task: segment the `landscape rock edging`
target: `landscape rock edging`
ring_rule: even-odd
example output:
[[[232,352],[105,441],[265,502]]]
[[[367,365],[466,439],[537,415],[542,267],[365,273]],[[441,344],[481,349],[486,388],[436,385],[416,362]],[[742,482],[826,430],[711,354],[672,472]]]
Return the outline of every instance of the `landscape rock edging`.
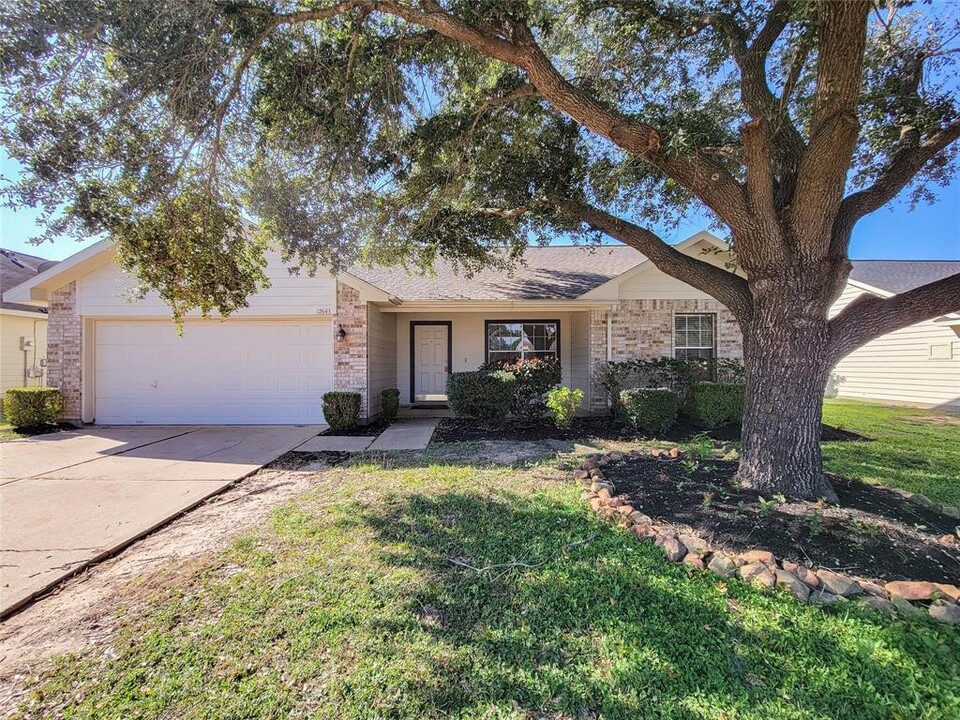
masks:
[[[614,485],[605,477],[602,468],[622,461],[627,457],[641,457],[641,451],[635,450],[626,453],[615,451],[594,456],[581,463],[572,474],[584,489],[581,498],[589,502],[591,509],[635,535],[639,541],[653,541],[670,561],[713,573],[723,578],[736,577],[767,592],[783,587],[799,602],[824,606],[858,600],[865,606],[889,615],[926,615],[940,622],[960,626],[960,589],[953,585],[923,581],[892,581],[883,585],[825,568],[814,570],[788,560],[778,559],[769,551],[758,549],[736,554],[712,546],[689,528],[679,532],[667,523],[660,523],[636,509],[623,497],[617,496]],[[677,447],[666,450],[653,450],[651,456],[665,460],[676,460],[682,453]],[[916,502],[917,494],[884,487],[895,492],[909,502]],[[960,516],[958,508],[940,506],[940,511],[952,517]],[[916,603],[930,602],[927,607]]]

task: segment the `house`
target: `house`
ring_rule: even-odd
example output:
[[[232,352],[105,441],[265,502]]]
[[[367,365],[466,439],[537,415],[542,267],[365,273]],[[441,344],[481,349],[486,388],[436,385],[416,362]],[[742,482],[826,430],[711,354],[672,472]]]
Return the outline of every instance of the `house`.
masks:
[[[944,408],[960,408],[960,314],[954,313],[915,324],[883,336],[866,344],[843,359],[835,368],[836,389],[839,396]],[[844,291],[831,309],[831,315],[835,314],[857,297],[865,293],[881,297],[888,297],[960,272],[960,261],[910,261],[855,260],[853,270]]]
[[[10,387],[39,386],[44,384],[46,368],[47,309],[30,304],[23,304],[2,300],[0,304],[0,396]],[[0,292],[4,292],[34,277],[42,270],[55,264],[42,258],[6,249],[0,249]]]
[[[272,285],[250,299],[250,305],[226,320],[189,318],[181,338],[169,318],[169,310],[154,293],[139,301],[129,300],[129,280],[112,261],[113,249],[106,240],[84,250],[10,292],[7,299],[50,307],[49,382],[63,390],[68,420],[109,423],[302,423],[322,421],[319,398],[328,389],[357,390],[362,394],[362,415],[370,419],[380,412],[380,392],[387,388],[399,388],[403,405],[421,406],[444,402],[447,373],[471,370],[490,360],[550,355],[560,358],[563,383],[584,389],[586,411],[605,411],[605,396],[593,383],[593,370],[608,360],[671,355],[682,357],[740,357],[743,342],[733,314],[713,298],[659,271],[642,254],[623,246],[529,248],[523,264],[510,273],[490,268],[469,278],[459,277],[442,262],[429,277],[411,276],[400,268],[353,268],[336,276],[290,274],[277,253],[269,254],[267,271]],[[704,231],[677,245],[680,250],[721,266],[727,259],[723,243]]]

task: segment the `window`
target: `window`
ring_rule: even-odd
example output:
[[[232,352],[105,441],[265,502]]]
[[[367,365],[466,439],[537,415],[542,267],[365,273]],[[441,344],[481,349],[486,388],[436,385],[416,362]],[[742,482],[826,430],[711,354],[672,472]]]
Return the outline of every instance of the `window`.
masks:
[[[559,357],[559,321],[486,321],[486,352],[487,362],[493,363],[510,362],[520,359],[539,357]]]
[[[676,314],[674,321],[674,350],[675,358],[680,360],[695,359],[711,359],[715,357],[715,315],[711,313],[699,314]]]

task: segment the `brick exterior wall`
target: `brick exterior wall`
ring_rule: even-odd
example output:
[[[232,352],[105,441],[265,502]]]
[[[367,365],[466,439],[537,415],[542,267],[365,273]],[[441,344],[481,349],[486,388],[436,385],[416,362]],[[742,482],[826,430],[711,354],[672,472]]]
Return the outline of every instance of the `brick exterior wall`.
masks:
[[[339,390],[361,392],[361,416],[367,418],[369,413],[367,386],[368,380],[368,355],[367,310],[366,303],[361,301],[358,291],[342,283],[337,282],[336,315],[334,323],[334,389]],[[346,337],[342,340],[337,339],[336,334],[340,326],[346,333]]]
[[[718,357],[737,358],[742,357],[742,336],[736,320],[732,313],[715,299],[698,300],[621,300],[613,317],[611,337],[611,352],[613,361],[671,356],[673,352],[673,318],[676,313],[693,312],[708,312],[716,314],[716,344]],[[604,389],[595,381],[594,372],[607,361],[606,311],[592,310],[590,324],[591,398],[591,412],[603,412],[607,408]]]
[[[64,402],[64,420],[80,424],[82,415],[82,323],[77,311],[76,283],[71,283],[53,292],[49,303],[47,333],[48,384],[61,390]]]

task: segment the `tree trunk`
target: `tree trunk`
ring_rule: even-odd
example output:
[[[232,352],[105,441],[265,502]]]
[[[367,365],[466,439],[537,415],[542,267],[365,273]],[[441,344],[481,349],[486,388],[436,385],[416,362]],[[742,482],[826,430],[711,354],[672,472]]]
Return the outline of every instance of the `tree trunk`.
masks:
[[[829,336],[825,302],[811,297],[796,285],[771,278],[754,289],[755,315],[744,328],[744,359],[746,370],[746,390],[740,462],[738,476],[741,483],[768,497],[778,492],[790,497],[815,500],[821,497],[836,503],[837,497],[823,471],[820,444],[823,393],[831,369],[828,356]]]

